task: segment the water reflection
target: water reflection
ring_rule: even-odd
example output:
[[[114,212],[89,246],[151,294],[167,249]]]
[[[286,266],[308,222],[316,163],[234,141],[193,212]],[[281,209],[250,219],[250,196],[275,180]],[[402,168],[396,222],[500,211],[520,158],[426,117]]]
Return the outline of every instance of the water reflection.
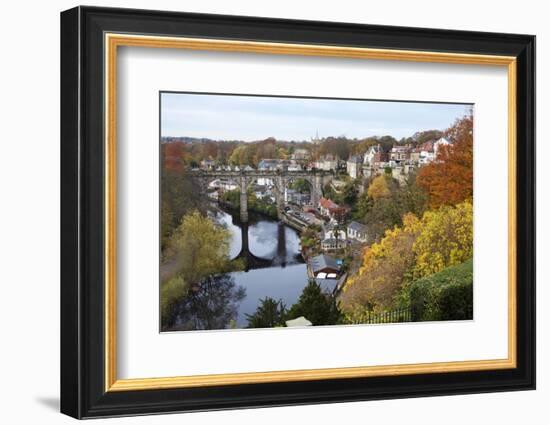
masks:
[[[245,271],[209,277],[177,304],[170,322],[165,330],[203,330],[210,329],[243,328],[247,326],[246,314],[254,314],[260,300],[266,297],[282,300],[286,306],[290,306],[296,302],[307,282],[307,270],[300,253],[300,241],[298,233],[293,229],[276,221],[251,215],[249,224],[241,224],[238,218],[220,210],[215,217],[218,222],[226,226],[231,233],[230,257],[246,260]]]
[[[195,330],[224,329],[230,327],[235,320],[237,315],[239,304],[246,296],[246,291],[244,287],[236,285],[234,277],[230,274],[225,274],[209,277],[192,289],[186,297],[175,307],[172,322],[168,327],[172,330]]]

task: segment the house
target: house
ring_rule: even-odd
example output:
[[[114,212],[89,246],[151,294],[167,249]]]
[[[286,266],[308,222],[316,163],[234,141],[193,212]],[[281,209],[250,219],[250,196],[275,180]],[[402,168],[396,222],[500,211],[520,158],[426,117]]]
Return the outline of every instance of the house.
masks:
[[[334,156],[329,154],[322,157],[314,163],[315,168],[326,171],[336,170],[338,167],[338,158],[334,157]]]
[[[214,189],[224,191],[230,191],[235,190],[239,187],[238,186],[234,181],[225,179],[216,179],[214,180],[208,184],[208,188],[210,189]]]
[[[287,168],[288,171],[302,171],[302,166],[294,160],[291,160]]]
[[[343,281],[345,281],[346,275],[342,273],[341,266],[342,268],[342,260],[337,259],[326,254],[322,254],[312,258],[308,262],[308,273],[311,278],[315,279],[315,282],[319,285],[323,292],[330,295],[335,293],[338,289]]]
[[[335,226],[329,224],[324,227],[324,238],[326,239],[330,239],[332,238],[345,240],[347,236],[346,235],[346,231],[339,229]]]
[[[367,226],[364,225],[353,220],[347,227],[347,236],[349,239],[353,239],[364,243],[368,241],[368,237]]]
[[[203,159],[200,164],[200,168],[206,170],[212,170],[215,168],[216,164],[216,163],[214,160],[210,159]]]
[[[366,165],[372,166],[374,161],[375,155],[382,152],[382,148],[380,144],[372,146],[371,146],[364,155],[363,163]]]
[[[257,199],[261,199],[269,197],[270,195],[269,191],[267,186],[259,184],[256,184],[252,185],[251,189]]]
[[[365,153],[363,161],[363,171],[367,168],[375,169],[383,168],[383,164],[387,163],[389,161],[390,157],[389,153],[383,151],[383,147],[379,144],[374,146],[373,146]],[[372,174],[372,171],[369,173]]]
[[[361,164],[362,162],[360,157],[358,156],[352,156],[350,157],[349,157],[346,163],[346,169],[347,173],[351,178],[356,179],[360,177],[361,173],[361,168],[362,168]]]
[[[347,240],[343,239],[345,240],[339,239],[331,238],[329,239],[324,239],[321,243],[321,249],[324,251],[331,251],[335,250],[344,249],[347,245]]]
[[[433,144],[434,159],[438,158],[437,157],[438,151],[442,146],[448,146],[450,143],[446,138],[442,137]]]
[[[321,241],[321,249],[324,251],[331,251],[335,250],[344,249],[347,245],[347,241],[344,237],[344,239],[334,238],[326,238]]]
[[[263,159],[258,162],[258,170],[269,171],[273,171],[279,169],[279,160],[275,159]]]
[[[328,251],[342,249],[347,246],[347,241],[346,232],[343,230],[339,230],[331,225],[325,230],[323,238],[321,242],[321,249],[324,251]]]
[[[321,277],[325,277],[330,274],[335,274],[336,276],[340,273],[341,267],[338,260],[335,258],[326,254],[323,254],[313,257],[308,261],[308,265],[312,274],[314,278]],[[321,276],[318,275],[321,274]]]
[[[414,154],[411,154],[411,161],[420,164],[427,164],[435,159],[434,148],[434,142],[425,142],[415,148],[414,150]]]
[[[390,152],[390,159],[391,161],[400,162],[410,159],[410,155],[411,151],[412,150],[411,145],[407,144],[408,145],[393,145],[393,146]]]
[[[300,192],[293,189],[287,188],[284,195],[284,199],[286,203],[292,203],[301,206],[309,204],[310,200],[310,194],[308,193],[300,193]]]
[[[347,212],[346,208],[340,206],[329,199],[322,197],[319,202],[319,210],[322,215],[338,222],[342,221],[344,219]]]

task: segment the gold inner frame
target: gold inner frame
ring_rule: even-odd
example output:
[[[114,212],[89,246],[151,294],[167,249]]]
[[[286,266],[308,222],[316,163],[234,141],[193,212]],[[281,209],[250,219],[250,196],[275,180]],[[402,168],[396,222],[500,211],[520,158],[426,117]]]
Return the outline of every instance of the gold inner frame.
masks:
[[[517,363],[516,352],[516,251],[516,83],[516,58],[512,56],[501,56],[349,47],[225,40],[134,35],[107,33],[104,40],[105,48],[105,216],[105,391],[120,391],[227,385],[364,377],[491,370],[515,368]],[[241,52],[268,54],[316,56],[400,61],[502,66],[507,67],[508,77],[508,357],[504,359],[372,366],[241,373],[129,379],[118,379],[116,371],[117,354],[116,295],[116,267],[117,263],[116,248],[116,193],[117,183],[116,179],[117,67],[117,50],[119,46]]]

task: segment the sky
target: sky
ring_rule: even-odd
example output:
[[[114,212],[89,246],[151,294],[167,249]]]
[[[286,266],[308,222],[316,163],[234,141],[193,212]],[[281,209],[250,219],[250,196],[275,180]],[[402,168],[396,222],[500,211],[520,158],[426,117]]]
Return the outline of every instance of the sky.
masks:
[[[320,138],[344,136],[351,138],[390,135],[398,139],[411,136],[418,131],[435,129],[442,130],[447,128],[458,118],[462,117],[471,106],[464,104],[448,104],[361,100],[311,99],[280,97],[225,95],[171,93],[161,93],[161,136],[180,136],[226,140],[255,141],[273,137],[279,140],[296,141],[311,140],[317,133]]]

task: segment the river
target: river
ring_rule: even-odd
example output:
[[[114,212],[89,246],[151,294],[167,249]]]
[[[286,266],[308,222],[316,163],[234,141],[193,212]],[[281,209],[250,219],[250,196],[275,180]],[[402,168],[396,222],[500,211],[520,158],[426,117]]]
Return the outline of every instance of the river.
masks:
[[[258,306],[260,300],[267,297],[282,301],[287,308],[296,302],[308,281],[306,266],[300,255],[300,238],[297,231],[275,220],[251,214],[249,224],[241,224],[237,217],[220,210],[215,217],[218,222],[226,226],[231,233],[230,254],[231,258],[240,258],[246,261],[248,271],[235,272],[212,277],[203,282],[197,290],[179,304],[174,312],[174,324],[169,330],[215,329],[226,328],[243,328],[247,326],[246,314],[253,314]]]

